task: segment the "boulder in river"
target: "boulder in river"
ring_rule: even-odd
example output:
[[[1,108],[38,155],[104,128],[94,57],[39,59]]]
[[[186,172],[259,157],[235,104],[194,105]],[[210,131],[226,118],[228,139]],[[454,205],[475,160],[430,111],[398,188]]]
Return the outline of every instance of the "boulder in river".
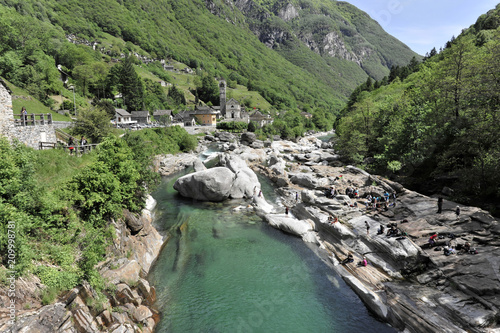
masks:
[[[174,189],[178,191],[182,196],[196,199],[202,201],[222,201],[229,198],[231,189],[236,176],[231,170],[225,167],[217,167],[186,175],[177,179],[174,185]]]

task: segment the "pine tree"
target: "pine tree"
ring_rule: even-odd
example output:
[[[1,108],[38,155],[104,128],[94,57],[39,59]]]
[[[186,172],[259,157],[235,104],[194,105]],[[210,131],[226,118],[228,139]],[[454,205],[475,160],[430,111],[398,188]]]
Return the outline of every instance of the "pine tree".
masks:
[[[197,91],[199,99],[205,102],[205,103],[212,102],[213,105],[217,105],[219,102],[219,94],[218,85],[212,76],[205,74],[201,80],[201,86],[197,87]]]
[[[142,110],[143,106],[144,90],[143,84],[141,79],[136,72],[133,66],[133,61],[130,55],[123,62],[121,67],[120,76],[120,87],[124,103],[128,111],[133,111]]]
[[[169,89],[168,96],[174,105],[178,106],[179,105],[184,105],[186,104],[186,100],[183,92],[174,85]]]

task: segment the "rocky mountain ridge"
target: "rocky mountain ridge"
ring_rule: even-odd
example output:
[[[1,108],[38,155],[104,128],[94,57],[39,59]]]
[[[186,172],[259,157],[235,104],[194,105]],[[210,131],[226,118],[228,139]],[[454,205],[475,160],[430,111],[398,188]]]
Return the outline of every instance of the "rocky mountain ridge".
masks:
[[[365,13],[345,2],[317,3],[290,0],[286,1],[268,1],[260,4],[256,1],[248,0],[227,1],[233,11],[239,9],[245,16],[249,28],[266,46],[279,52],[283,48],[292,48],[297,52],[304,52],[304,47],[326,59],[332,58],[354,62],[369,75],[378,80],[389,73],[389,69],[394,65],[405,66],[413,56],[420,57],[398,40],[384,32],[382,28]],[[236,24],[231,11],[226,9],[215,0],[205,2],[210,12]],[[399,57],[394,57],[391,53],[397,53]]]

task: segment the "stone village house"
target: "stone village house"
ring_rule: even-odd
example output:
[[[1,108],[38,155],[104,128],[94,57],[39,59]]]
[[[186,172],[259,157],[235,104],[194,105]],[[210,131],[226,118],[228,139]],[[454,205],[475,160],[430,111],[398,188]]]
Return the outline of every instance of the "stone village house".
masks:
[[[217,120],[217,112],[210,107],[208,106],[197,106],[194,112],[191,112],[191,116],[192,114],[196,119],[198,123],[204,126],[216,126]]]
[[[185,110],[180,112],[173,116],[173,120],[174,122],[183,124],[183,126],[194,126],[196,125],[196,121],[195,117],[191,114],[193,112],[188,110]]]
[[[151,122],[151,118],[149,112],[150,111],[131,111],[131,119],[132,121],[136,121],[139,124],[148,124]]]
[[[130,125],[137,123],[137,121],[133,121],[131,118],[131,114],[125,110],[123,109],[115,109],[115,120],[117,125],[123,125],[127,126]]]
[[[173,122],[173,117],[172,110],[156,110],[155,112],[154,110],[153,116],[155,121],[160,123],[161,124],[169,124]]]

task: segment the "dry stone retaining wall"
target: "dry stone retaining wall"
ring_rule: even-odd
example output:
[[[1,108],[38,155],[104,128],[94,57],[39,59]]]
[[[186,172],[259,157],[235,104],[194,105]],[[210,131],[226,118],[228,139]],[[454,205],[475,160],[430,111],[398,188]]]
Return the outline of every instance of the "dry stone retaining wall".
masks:
[[[56,142],[55,130],[53,125],[18,126],[15,126],[14,119],[11,94],[4,84],[0,80],[0,136],[6,136],[10,141],[16,139],[30,147],[35,149],[39,149],[39,141],[48,142]]]
[[[14,126],[14,121],[12,105],[12,99],[10,93],[7,88],[3,84],[0,80],[0,135],[5,136],[11,139],[12,133],[11,135],[11,130]]]

